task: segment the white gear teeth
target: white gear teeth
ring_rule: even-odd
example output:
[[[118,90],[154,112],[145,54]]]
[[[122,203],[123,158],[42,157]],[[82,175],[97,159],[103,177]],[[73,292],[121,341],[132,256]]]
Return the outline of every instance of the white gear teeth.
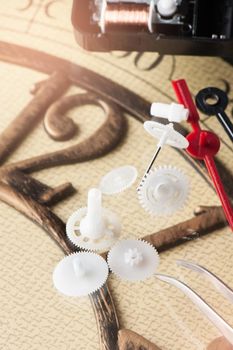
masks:
[[[55,268],[53,274],[53,283],[55,288],[61,293],[67,296],[74,297],[79,297],[86,296],[95,292],[101,288],[105,283],[108,277],[109,270],[106,261],[100,256],[94,253],[88,252],[82,252],[69,255],[62,259]]]
[[[135,181],[138,175],[137,170],[134,166],[126,165],[112,170],[104,176],[101,180],[99,187],[102,193],[108,195],[112,195],[117,194],[124,191],[131,186]]]
[[[178,210],[183,207],[187,199],[189,190],[189,185],[187,177],[181,171],[174,167],[170,166],[163,166],[151,171],[144,177],[138,190],[138,198],[141,205],[144,209],[146,211],[153,215],[171,215]]]
[[[157,252],[154,247],[147,242],[142,240],[128,239],[126,240],[122,240],[115,244],[115,245],[110,251],[108,255],[108,264],[112,272],[120,278],[120,279],[130,281],[143,281],[151,276],[155,273],[157,268],[159,264],[159,256]]]
[[[66,232],[68,237],[75,246],[88,250],[99,251],[103,251],[109,249],[116,241],[119,235],[121,230],[121,226],[120,221],[117,215],[109,210],[102,207],[101,195],[101,191],[98,189],[91,189],[88,194],[88,208],[81,208],[72,214],[69,218],[66,225]]]

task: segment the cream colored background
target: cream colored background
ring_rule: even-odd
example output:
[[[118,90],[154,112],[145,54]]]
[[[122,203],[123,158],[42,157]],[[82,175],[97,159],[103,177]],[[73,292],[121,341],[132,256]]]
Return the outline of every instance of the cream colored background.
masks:
[[[26,218],[4,204],[0,203],[0,255],[1,259],[0,280],[0,348],[5,350],[46,350],[99,349],[97,331],[92,309],[88,298],[78,299],[70,299],[60,295],[53,289],[51,277],[54,268],[63,255],[61,251],[45,233]],[[169,101],[175,98],[169,80],[174,59],[169,56],[165,57],[159,67],[149,72],[139,71],[133,63],[136,52],[125,58],[119,58],[119,53],[103,54],[85,52],[75,44],[70,21],[71,1],[32,1],[28,10],[18,10],[27,4],[22,1],[11,0],[0,4],[0,39],[41,50],[68,59],[121,83],[150,101]],[[158,345],[164,350],[178,350],[182,349],[201,350],[215,337],[219,335],[215,328],[201,315],[187,298],[174,288],[156,281],[153,277],[144,283],[132,284],[119,281],[115,276],[110,276],[109,285],[113,295],[119,316],[121,326],[132,329]],[[114,167],[129,163],[135,165],[141,175],[154,150],[154,142],[143,130],[142,125],[128,115],[129,129],[128,134],[122,145],[105,157],[91,162],[41,171],[33,175],[52,187],[70,180],[78,190],[77,194],[56,206],[54,210],[65,222],[74,209],[85,205],[87,190],[92,186],[96,186],[102,175]],[[233,261],[232,257],[233,239],[229,227],[216,233],[167,252],[161,255],[161,263],[159,271],[182,279],[199,293],[233,325],[233,307],[212,288],[205,280],[193,273],[176,267],[175,260],[181,258],[195,261],[207,267],[226,281],[229,285],[233,286]],[[181,221],[192,216],[193,210],[198,204],[209,205],[219,204],[218,198],[213,191],[174,150],[167,148],[160,156],[157,164],[172,164],[180,167],[190,176],[191,188],[189,200],[183,211],[169,218],[150,218],[140,207],[135,196],[135,187],[114,198],[105,197],[105,205],[116,211],[122,217],[123,231],[122,237],[140,237]],[[0,96],[1,113],[0,122],[0,130],[3,130],[30,99],[29,89],[33,83],[44,78],[43,74],[24,68],[0,62],[1,91]],[[77,142],[91,134],[100,124],[104,118],[101,111],[95,107],[86,107],[70,112],[79,126],[79,132],[73,140],[65,143],[56,143],[49,138],[41,125],[31,133],[9,160],[12,161],[58,149]],[[207,85],[224,86],[222,79],[226,79],[233,83],[233,68],[218,58],[176,57],[176,68],[173,78],[186,78],[193,93]],[[219,155],[230,170],[233,166],[232,152],[224,144]],[[149,53],[144,55],[140,65],[145,66],[152,63],[157,54]],[[212,129],[218,128],[218,132],[228,141],[218,124],[213,118],[207,122]],[[46,17],[44,9],[48,4],[52,18]],[[68,93],[75,93],[79,89],[73,88]]]

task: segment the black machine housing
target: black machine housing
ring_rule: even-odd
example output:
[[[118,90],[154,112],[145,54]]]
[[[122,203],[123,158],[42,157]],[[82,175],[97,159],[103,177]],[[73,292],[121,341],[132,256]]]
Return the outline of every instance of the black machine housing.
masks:
[[[131,31],[118,30],[102,33],[98,24],[93,21],[94,0],[73,0],[72,21],[75,31],[75,36],[79,45],[88,50],[95,51],[109,51],[113,50],[134,51],[147,51],[158,52],[162,54],[191,55],[199,55],[229,57],[233,57],[233,0],[183,0],[180,9],[179,24],[175,23],[170,20],[158,21],[155,25],[155,31],[151,33],[145,30]]]

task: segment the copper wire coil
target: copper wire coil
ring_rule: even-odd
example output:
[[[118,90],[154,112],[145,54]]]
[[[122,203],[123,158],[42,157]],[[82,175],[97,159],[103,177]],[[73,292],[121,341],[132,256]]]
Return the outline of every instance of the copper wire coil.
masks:
[[[104,16],[105,28],[106,31],[117,30],[135,30],[139,31],[140,30],[144,31],[144,30],[148,31],[148,22],[149,16],[150,6],[146,4],[137,4],[117,3],[119,4],[112,3],[108,3],[105,12]]]

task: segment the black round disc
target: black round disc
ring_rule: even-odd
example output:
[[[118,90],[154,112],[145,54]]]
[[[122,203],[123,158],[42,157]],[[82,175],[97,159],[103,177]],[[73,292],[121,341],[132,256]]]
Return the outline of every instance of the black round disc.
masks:
[[[223,91],[217,88],[213,87],[209,87],[203,89],[199,91],[196,97],[196,104],[199,110],[205,114],[210,115],[215,115],[220,111],[224,111],[226,108],[228,104],[228,99],[227,94]]]

